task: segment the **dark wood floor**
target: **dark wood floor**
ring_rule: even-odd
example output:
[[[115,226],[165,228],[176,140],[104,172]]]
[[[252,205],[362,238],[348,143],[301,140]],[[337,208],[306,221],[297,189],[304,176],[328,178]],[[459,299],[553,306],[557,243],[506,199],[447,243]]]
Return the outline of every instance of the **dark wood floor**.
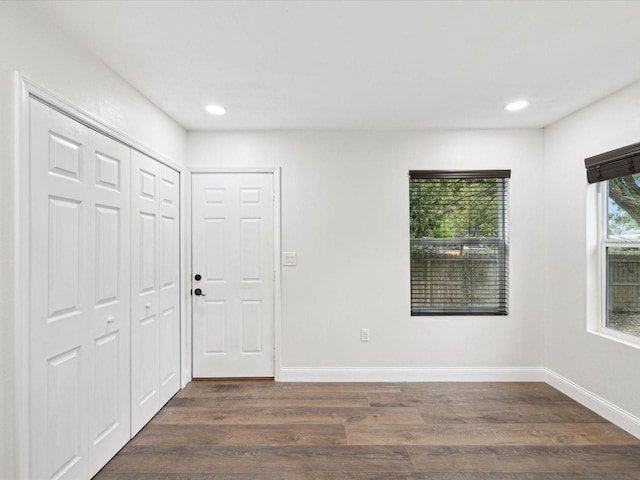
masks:
[[[395,480],[640,480],[640,441],[544,383],[277,383],[269,381],[206,382],[190,382],[95,478],[101,480],[212,480],[216,479],[305,480]]]

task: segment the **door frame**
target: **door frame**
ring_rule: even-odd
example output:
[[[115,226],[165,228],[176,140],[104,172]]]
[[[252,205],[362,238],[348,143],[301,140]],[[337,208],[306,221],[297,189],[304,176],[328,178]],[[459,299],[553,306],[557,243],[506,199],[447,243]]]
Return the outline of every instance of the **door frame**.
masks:
[[[16,471],[17,479],[29,479],[30,435],[29,415],[30,333],[30,297],[29,293],[30,277],[30,131],[29,103],[31,96],[78,122],[149,156],[177,171],[180,176],[181,225],[180,230],[180,268],[182,273],[189,257],[185,257],[186,233],[185,223],[182,219],[186,219],[186,168],[138,141],[124,132],[110,126],[95,115],[76,106],[71,102],[57,95],[18,72],[14,73],[14,183],[15,187],[14,198],[14,256],[15,260],[14,281],[14,379],[14,424]],[[190,380],[190,357],[186,357],[187,341],[186,330],[189,324],[186,313],[186,285],[182,274],[180,280],[181,296],[180,383],[182,389]]]
[[[274,200],[274,225],[273,252],[275,277],[274,284],[274,378],[277,382],[280,378],[281,364],[281,332],[282,298],[281,231],[281,167],[259,166],[218,167],[206,166],[188,166],[186,168],[186,191],[187,201],[186,224],[187,240],[185,244],[187,261],[185,263],[185,292],[191,290],[193,272],[192,267],[192,175],[197,174],[208,174],[260,173],[273,175]],[[190,368],[188,376],[192,377],[193,351],[192,342],[193,320],[192,301],[187,301],[187,316],[190,320],[187,324],[187,356]]]

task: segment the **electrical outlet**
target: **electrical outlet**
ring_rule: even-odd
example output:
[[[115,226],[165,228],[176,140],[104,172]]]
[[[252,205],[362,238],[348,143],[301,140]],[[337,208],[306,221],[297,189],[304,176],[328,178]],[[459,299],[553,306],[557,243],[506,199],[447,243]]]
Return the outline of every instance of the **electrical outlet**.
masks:
[[[362,329],[361,330],[361,342],[369,342],[370,336],[370,332],[368,328],[364,328]]]

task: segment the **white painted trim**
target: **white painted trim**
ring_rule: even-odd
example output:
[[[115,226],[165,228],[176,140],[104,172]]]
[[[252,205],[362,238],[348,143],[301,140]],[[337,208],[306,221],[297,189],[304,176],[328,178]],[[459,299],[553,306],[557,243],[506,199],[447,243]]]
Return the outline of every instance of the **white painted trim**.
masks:
[[[14,168],[15,176],[15,230],[14,245],[15,271],[14,286],[15,290],[14,319],[14,369],[15,403],[14,407],[15,465],[17,479],[30,479],[29,464],[30,427],[29,416],[29,373],[30,369],[29,354],[29,320],[30,316],[29,287],[30,255],[29,248],[30,203],[29,176],[29,88],[21,75],[17,72],[14,77],[15,101],[15,160]]]
[[[448,367],[436,368],[421,368],[417,367],[401,368],[368,367],[360,368],[337,367],[315,368],[283,367],[279,373],[278,380],[286,382],[489,382],[508,382],[512,381],[527,382],[539,382],[544,381],[546,370],[542,367],[525,367],[467,368]]]
[[[274,267],[275,274],[274,287],[274,373],[275,381],[281,381],[281,358],[282,344],[281,340],[282,312],[282,272],[281,249],[281,167],[258,167],[248,166],[226,167],[196,166],[187,166],[188,186],[188,239],[187,244],[189,259],[186,277],[188,281],[187,285],[191,285],[192,272],[191,255],[191,247],[192,228],[191,224],[192,204],[191,184],[192,185],[192,174],[209,173],[265,173],[273,175],[274,199]],[[191,333],[193,321],[191,307],[189,307],[189,329]],[[189,357],[192,365],[192,356]],[[190,341],[191,347],[194,342]]]
[[[187,165],[185,168],[189,170],[192,174],[205,173],[270,173],[274,174],[280,171],[280,167],[258,166],[228,166],[222,167],[200,166],[195,166]]]
[[[192,378],[192,365],[193,363],[192,350],[193,341],[192,336],[192,293],[191,295],[193,273],[192,268],[192,172],[187,168],[185,178],[186,187],[185,224],[186,237],[185,244],[185,263],[184,276],[185,288],[183,297],[186,305],[186,317],[185,340],[186,346],[185,359],[186,363],[183,367],[183,371],[186,381],[183,385],[183,388]]]
[[[187,251],[190,246],[188,242],[188,233],[189,224],[187,195],[189,193],[187,177],[190,177],[187,171],[183,170],[180,175],[180,269],[181,273],[180,278],[180,300],[181,306],[180,335],[181,335],[180,342],[181,347],[180,358],[180,385],[182,390],[191,380],[190,341],[191,336],[190,333],[189,311],[191,302],[188,294],[187,271],[190,267],[190,258]]]
[[[640,242],[623,242],[608,239],[606,229],[608,193],[608,182],[600,182],[587,188],[587,254],[586,258],[587,272],[587,332],[608,340],[617,342],[636,349],[640,349],[640,337],[625,333],[607,326],[607,252],[607,247],[640,247]]]
[[[15,447],[16,476],[18,480],[30,478],[29,471],[29,370],[29,325],[30,311],[29,280],[30,265],[29,248],[30,202],[29,179],[29,97],[34,97],[56,110],[95,130],[151,157],[163,164],[179,172],[180,177],[184,177],[185,167],[149,148],[128,135],[110,126],[94,115],[80,109],[16,72],[14,77],[15,101],[14,123],[15,127],[15,228],[14,246],[15,270],[14,278],[15,292],[14,343],[15,424]],[[181,319],[182,325],[187,321],[184,315]],[[182,378],[183,387],[189,379]],[[185,238],[185,232],[181,232],[181,238]]]
[[[546,369],[545,382],[581,404],[590,409],[624,430],[640,439],[640,418],[621,408],[605,399],[551,370]]]
[[[640,349],[640,337],[629,334],[604,326],[600,326],[597,330],[588,330],[588,333],[613,341],[614,341],[632,348]]]
[[[273,172],[274,190],[274,267],[275,274],[274,293],[274,376],[276,381],[280,381],[279,374],[281,367],[281,354],[282,350],[281,343],[282,294],[282,285],[281,234],[281,167],[276,167]]]
[[[184,170],[183,166],[172,160],[160,153],[148,147],[134,138],[106,123],[98,117],[77,107],[64,99],[41,87],[25,77],[21,76],[21,80],[26,86],[28,93],[27,100],[29,95],[38,99],[52,108],[68,116],[90,128],[114,139],[144,154],[177,171],[182,174]]]

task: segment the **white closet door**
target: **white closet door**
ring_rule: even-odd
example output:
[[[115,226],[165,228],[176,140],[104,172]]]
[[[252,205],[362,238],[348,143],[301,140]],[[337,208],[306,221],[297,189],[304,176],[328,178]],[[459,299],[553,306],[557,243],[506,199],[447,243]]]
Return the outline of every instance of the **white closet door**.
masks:
[[[160,408],[158,377],[159,365],[159,326],[158,318],[159,296],[158,252],[159,248],[158,230],[159,202],[158,202],[160,183],[158,162],[136,151],[132,151],[132,260],[131,265],[132,297],[131,359],[132,419],[131,432],[132,436],[140,430]]]
[[[164,165],[160,165],[160,196],[159,200],[160,226],[159,238],[160,242],[159,271],[160,275],[159,338],[159,346],[160,358],[159,362],[160,404],[164,405],[180,388],[180,214],[180,206],[179,173]]]
[[[30,478],[82,479],[88,476],[88,379],[89,375],[88,328],[91,310],[89,293],[91,268],[90,187],[94,171],[88,160],[88,129],[67,117],[31,99],[30,164],[30,292],[31,296],[30,309]]]
[[[32,295],[30,318],[30,478],[87,478],[99,470],[130,438],[129,323],[130,300],[129,267],[129,148],[97,133],[35,100],[31,100],[30,159],[31,224],[30,229],[30,291]]]
[[[91,312],[89,353],[91,369],[89,373],[89,464],[90,475],[97,473],[118,451],[130,438],[130,172],[130,148],[92,130],[89,133],[89,162],[94,170],[90,222],[92,237],[90,248],[93,278],[89,285]]]
[[[144,154],[132,151],[132,328],[131,332],[132,378],[132,435],[138,432],[179,389],[180,348],[179,237],[179,174]]]

